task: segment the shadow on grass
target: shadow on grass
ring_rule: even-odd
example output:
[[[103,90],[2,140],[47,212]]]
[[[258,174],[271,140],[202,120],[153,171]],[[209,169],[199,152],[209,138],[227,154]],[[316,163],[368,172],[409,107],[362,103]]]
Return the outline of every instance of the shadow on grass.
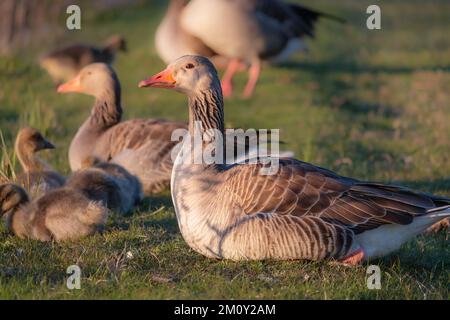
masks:
[[[171,196],[169,193],[164,193],[160,194],[145,198],[139,207],[141,211],[155,211],[161,208],[162,207],[169,208],[173,206]]]
[[[165,230],[171,237],[179,234],[178,224],[175,215],[172,214],[173,209],[173,205],[171,197],[168,193],[165,193],[145,198],[137,210],[131,216],[142,216],[142,222],[139,223],[145,228],[160,228]],[[115,223],[115,227],[118,227],[126,231],[130,226],[129,220],[124,219]]]
[[[400,111],[392,106],[360,101],[343,99],[342,102],[338,103],[340,110],[350,113],[352,115],[360,115],[375,114],[382,117],[386,119],[392,119],[400,116]]]
[[[355,98],[355,89],[359,86],[351,80],[345,80],[338,74],[343,73],[350,75],[352,80],[359,74],[368,73],[372,75],[383,72],[392,73],[409,73],[419,69],[411,68],[399,68],[360,66],[361,65],[343,61],[347,58],[337,56],[327,62],[319,63],[293,62],[285,64],[280,68],[297,69],[300,73],[305,72],[311,73],[312,82],[306,85],[314,85],[314,97],[315,101],[320,101],[320,105],[329,106],[352,119],[359,116],[364,120],[368,114],[375,115],[385,121],[391,120],[400,117],[402,109],[390,104],[379,103],[379,99],[375,99],[367,101],[363,99]],[[374,79],[374,81],[367,84],[367,89],[376,94],[382,84],[379,80]],[[450,70],[450,66],[445,68]]]
[[[110,224],[110,227],[124,231],[129,230],[132,224],[137,222],[137,223],[145,228],[151,228],[153,227],[165,229],[169,234],[173,235],[178,233],[178,227],[176,217],[169,213],[173,208],[171,197],[166,194],[161,194],[145,198],[137,208],[126,215],[114,214],[113,219]]]
[[[176,218],[175,217],[173,218],[161,218],[161,219],[145,221],[142,225],[146,228],[161,228],[165,230],[170,237],[179,235],[180,233],[177,222]]]

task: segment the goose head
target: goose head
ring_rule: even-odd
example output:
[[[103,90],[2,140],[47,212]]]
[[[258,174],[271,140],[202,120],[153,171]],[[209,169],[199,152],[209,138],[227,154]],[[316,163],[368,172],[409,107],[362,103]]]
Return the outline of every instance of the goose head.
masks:
[[[120,90],[119,82],[116,74],[112,68],[108,65],[103,63],[95,63],[88,65],[81,70],[75,78],[59,86],[57,90],[58,93],[66,93],[73,92],[82,93],[93,96],[97,98],[109,93],[111,94]]]
[[[221,90],[220,82],[214,65],[206,57],[198,56],[188,55],[180,58],[169,64],[165,70],[139,83],[139,88],[147,87],[172,89],[190,96],[194,96],[202,92],[209,91],[212,89]]]
[[[33,153],[37,152],[41,150],[49,149],[53,149],[56,147],[52,143],[45,139],[40,132],[36,129],[27,127],[20,130],[16,140],[16,149],[29,153]]]

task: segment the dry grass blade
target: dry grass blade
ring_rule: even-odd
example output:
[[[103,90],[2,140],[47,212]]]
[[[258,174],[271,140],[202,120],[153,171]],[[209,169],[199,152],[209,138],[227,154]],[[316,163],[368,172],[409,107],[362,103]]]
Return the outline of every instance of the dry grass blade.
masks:
[[[5,183],[16,180],[15,163],[15,159],[13,154],[8,151],[2,131],[0,129],[0,148],[1,152],[0,165],[0,183]]]

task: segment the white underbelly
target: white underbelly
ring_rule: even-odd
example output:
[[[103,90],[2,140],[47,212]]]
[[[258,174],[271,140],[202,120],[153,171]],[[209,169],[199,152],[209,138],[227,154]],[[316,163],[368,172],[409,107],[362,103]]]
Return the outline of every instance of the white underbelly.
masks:
[[[171,184],[171,194],[179,227],[184,240],[192,249],[201,254],[211,258],[222,258],[219,247],[221,239],[220,235],[222,230],[229,224],[227,217],[228,216],[221,194],[215,194],[211,188],[205,189],[203,176],[200,169],[197,173],[193,167],[180,165],[176,160],[172,171]]]
[[[405,243],[409,240],[425,231],[430,226],[442,218],[433,218],[429,216],[417,217],[410,225],[384,225],[372,230],[364,232],[356,236],[356,239],[360,246],[364,249],[365,255],[365,260],[369,259],[381,257],[389,254],[397,250]]]

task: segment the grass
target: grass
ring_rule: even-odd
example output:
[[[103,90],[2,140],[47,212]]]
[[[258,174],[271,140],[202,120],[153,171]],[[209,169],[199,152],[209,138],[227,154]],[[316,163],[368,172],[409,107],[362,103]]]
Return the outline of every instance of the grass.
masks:
[[[450,196],[450,90],[450,41],[448,37],[450,4],[446,1],[433,0],[428,2],[399,0],[392,1],[345,0],[337,2],[304,0],[304,4],[347,17],[349,24],[342,26],[324,20],[319,26],[316,40],[310,42],[310,55],[300,55],[287,65],[264,70],[254,99],[246,101],[236,98],[226,101],[226,127],[281,128],[281,137],[299,158],[356,178],[403,184],[423,191]],[[374,263],[380,266],[382,273],[382,290],[367,290],[365,265],[350,269],[325,263],[302,262],[235,262],[210,260],[195,253],[185,244],[179,232],[169,192],[147,200],[131,217],[115,217],[109,221],[105,233],[74,243],[42,243],[20,240],[0,230],[0,299],[61,299],[138,298],[151,299],[196,298],[243,299],[251,298],[324,299],[449,299],[449,277],[450,255],[447,236],[444,232],[410,241],[399,251]],[[123,33],[129,40],[130,53],[119,57],[116,66],[122,85],[126,118],[157,117],[187,120],[186,97],[163,90],[138,90],[137,81],[162,69],[164,65],[157,57],[152,42],[153,33],[164,8],[164,1],[143,1],[135,7],[87,15],[80,32],[71,32],[8,58],[0,58],[0,127],[9,149],[20,126],[30,124],[43,130],[59,148],[43,156],[60,172],[68,174],[67,151],[70,140],[90,111],[92,98],[76,95],[57,95],[49,78],[35,63],[35,58],[54,44],[84,39],[98,41],[115,32]],[[382,7],[382,31],[370,31],[365,28],[365,8],[375,2]],[[82,290],[69,291],[65,286],[67,266],[78,264],[82,270]],[[237,88],[243,88],[246,75],[239,75]]]
[[[0,129],[0,150],[2,151],[0,159],[0,183],[7,183],[15,180],[16,176],[15,165],[15,156],[12,151],[10,151],[4,139],[3,134]]]

